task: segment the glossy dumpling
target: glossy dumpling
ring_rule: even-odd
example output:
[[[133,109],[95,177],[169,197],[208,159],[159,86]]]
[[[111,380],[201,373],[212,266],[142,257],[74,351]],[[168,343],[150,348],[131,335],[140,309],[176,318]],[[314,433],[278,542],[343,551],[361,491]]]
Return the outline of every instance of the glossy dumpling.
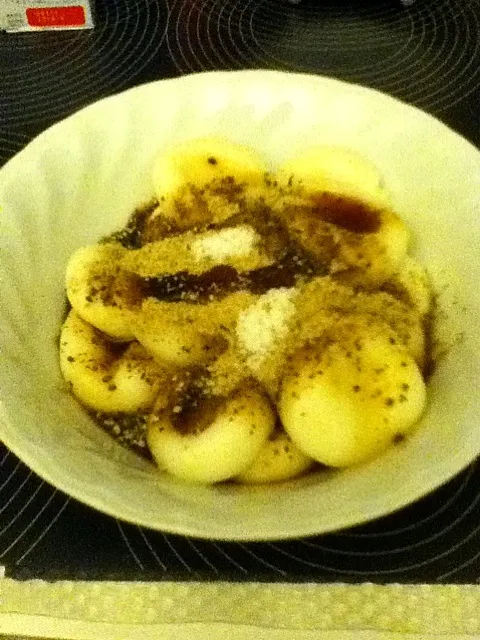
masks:
[[[159,467],[186,481],[197,483],[211,484],[235,477],[251,466],[273,430],[275,422],[275,414],[267,397],[256,387],[245,384],[226,398],[205,400],[200,401],[190,419],[186,421],[179,415],[185,410],[180,404],[166,408],[160,405],[150,416],[147,439],[150,450]],[[181,427],[178,422],[179,416],[181,421]]]
[[[345,467],[363,462],[379,454],[397,438],[409,433],[419,420],[426,406],[426,388],[418,365],[388,326],[374,322],[369,318],[352,317],[317,339],[302,347],[293,355],[281,385],[279,411],[284,428],[298,447],[305,453],[321,463],[335,467]]]

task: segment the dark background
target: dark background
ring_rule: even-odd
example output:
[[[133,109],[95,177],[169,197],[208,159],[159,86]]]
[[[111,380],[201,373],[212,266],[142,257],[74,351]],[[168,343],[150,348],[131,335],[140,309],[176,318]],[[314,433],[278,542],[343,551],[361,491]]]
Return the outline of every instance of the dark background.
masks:
[[[294,5],[282,0],[96,0],[94,29],[88,31],[0,34],[0,164],[6,161],[46,127],[93,101],[144,82],[210,69],[270,68],[323,74],[380,89],[430,112],[480,147],[480,0],[418,0],[408,8],[395,0],[306,0]],[[0,561],[9,577],[55,579],[238,580],[416,582],[478,582],[480,575],[479,463],[474,464],[446,486],[415,505],[375,523],[337,534],[280,543],[213,543],[153,532],[101,515],[67,497],[40,480],[0,444]]]

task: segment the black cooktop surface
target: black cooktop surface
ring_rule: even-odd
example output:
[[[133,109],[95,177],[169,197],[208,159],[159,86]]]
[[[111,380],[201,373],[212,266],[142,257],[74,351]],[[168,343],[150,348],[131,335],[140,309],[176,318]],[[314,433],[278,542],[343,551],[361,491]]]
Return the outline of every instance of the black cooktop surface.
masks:
[[[480,147],[480,0],[418,0],[408,7],[395,0],[303,0],[295,5],[282,0],[98,0],[95,5],[95,29],[87,31],[0,34],[0,163],[6,161],[46,127],[95,100],[144,82],[205,70],[263,68],[308,72],[334,77],[380,89],[430,112]],[[371,524],[337,534],[279,543],[226,543],[202,541],[149,531],[94,512],[43,482],[0,444],[0,562],[10,577],[58,579],[237,580],[419,582],[477,582],[480,578],[480,481],[478,461],[433,495],[398,513]]]

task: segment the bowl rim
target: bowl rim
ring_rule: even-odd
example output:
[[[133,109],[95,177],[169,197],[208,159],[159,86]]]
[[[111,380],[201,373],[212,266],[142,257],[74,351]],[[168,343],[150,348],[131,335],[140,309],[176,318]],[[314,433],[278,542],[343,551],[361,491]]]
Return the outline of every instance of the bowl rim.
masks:
[[[380,504],[367,514],[353,514],[331,527],[327,524],[320,526],[312,520],[309,526],[292,522],[288,531],[274,530],[268,525],[263,533],[246,531],[217,536],[203,530],[201,526],[173,526],[166,521],[162,524],[152,524],[150,519],[140,514],[134,518],[128,516],[127,511],[123,515],[95,496],[87,495],[68,482],[68,478],[60,477],[38,466],[35,457],[24,451],[14,438],[5,437],[2,426],[4,420],[9,419],[0,399],[0,436],[7,447],[34,472],[50,484],[83,503],[101,512],[128,522],[164,532],[189,536],[203,539],[233,541],[272,541],[324,534],[364,524],[396,512],[416,502],[448,482],[472,463],[476,457],[463,456],[456,452],[449,460],[449,464],[442,468],[442,474],[433,476],[431,472],[424,471],[420,491],[411,485],[396,488],[394,504],[388,508]],[[173,78],[158,80],[137,86],[104,98],[86,106],[43,131],[0,169],[0,182],[5,172],[16,171],[31,154],[36,154],[49,140],[52,132],[60,130],[71,122],[81,118],[88,118],[99,109],[103,109],[109,105],[158,86],[179,85],[183,84],[194,88],[195,83],[206,84],[212,78],[227,83],[236,78],[246,81],[252,78],[268,78],[274,81],[315,86],[330,85],[351,94],[370,94],[387,104],[400,107],[407,113],[411,111],[421,118],[447,130],[464,146],[469,147],[471,152],[478,153],[478,149],[463,136],[421,109],[375,89],[319,75],[260,69],[249,70],[200,72]]]

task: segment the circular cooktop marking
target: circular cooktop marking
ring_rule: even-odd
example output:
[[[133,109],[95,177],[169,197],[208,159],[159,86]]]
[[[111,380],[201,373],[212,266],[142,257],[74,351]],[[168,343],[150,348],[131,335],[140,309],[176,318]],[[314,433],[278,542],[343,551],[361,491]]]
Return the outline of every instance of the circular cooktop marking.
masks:
[[[475,516],[480,500],[480,495],[475,487],[479,464],[470,467],[467,471],[441,490],[445,493],[445,499],[430,497],[400,513],[349,531],[301,540],[265,543],[211,542],[168,535],[128,525],[119,525],[123,539],[135,562],[148,572],[159,568],[164,572],[179,572],[195,575],[254,577],[264,576],[273,580],[315,575],[317,580],[328,580],[333,575],[364,580],[371,578],[408,581],[417,578],[419,571],[425,572],[429,580],[443,581],[473,563],[480,555],[480,527]],[[458,563],[458,554],[461,549],[462,563]]]
[[[107,3],[107,8],[99,7],[95,28],[87,32],[51,32],[40,38],[35,34],[17,34],[10,37],[15,39],[15,65],[10,66],[14,70],[4,78],[4,100],[7,105],[3,126],[13,127],[47,119],[51,121],[65,116],[77,109],[101,97],[128,87],[156,55],[164,39],[168,14],[163,0],[119,0],[119,2]],[[0,43],[0,55],[11,55],[11,39],[1,38]]]
[[[16,566],[20,565],[33,551],[59,518],[69,502],[69,498],[63,496],[55,489],[41,480],[24,466],[14,455],[9,452],[0,443],[0,564],[8,557],[7,575],[12,561]]]
[[[399,2],[366,2],[362,0],[343,6],[333,1],[317,3],[307,1],[295,6],[276,0],[211,0],[203,1],[177,0],[172,7],[171,19],[175,24],[175,41],[168,39],[172,58],[180,72],[189,72],[222,68],[267,67],[324,74],[380,89],[436,113],[444,111],[467,97],[480,86],[480,20],[477,9],[465,0],[441,0],[435,3],[418,1],[409,8],[402,7]]]

